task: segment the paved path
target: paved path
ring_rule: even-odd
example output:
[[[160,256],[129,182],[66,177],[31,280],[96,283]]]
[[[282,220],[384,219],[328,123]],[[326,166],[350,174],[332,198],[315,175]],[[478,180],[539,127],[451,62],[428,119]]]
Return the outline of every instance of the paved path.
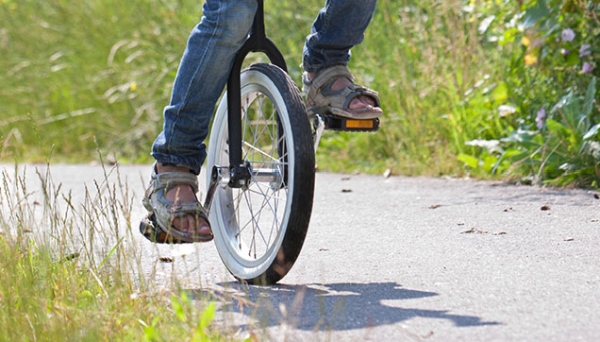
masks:
[[[600,201],[596,193],[583,190],[554,190],[469,180],[367,176],[318,173],[314,209],[308,236],[299,260],[280,285],[269,287],[247,287],[234,282],[222,265],[213,244],[178,246],[154,246],[136,234],[128,240],[143,261],[142,277],[169,289],[176,281],[192,296],[217,295],[224,298],[219,320],[229,328],[254,331],[263,340],[315,341],[599,341],[600,336]],[[51,167],[54,183],[63,183],[63,192],[72,189],[75,198],[85,183],[94,190],[94,179],[102,181],[103,173],[99,166],[56,166]],[[134,201],[132,216],[134,227],[144,214],[140,201],[149,166],[120,167],[120,177]],[[114,171],[109,177],[110,185],[117,181]]]

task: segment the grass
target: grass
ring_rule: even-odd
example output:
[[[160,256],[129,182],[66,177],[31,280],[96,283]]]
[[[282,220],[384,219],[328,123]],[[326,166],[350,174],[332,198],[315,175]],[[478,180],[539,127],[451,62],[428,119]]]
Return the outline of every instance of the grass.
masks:
[[[154,284],[155,272],[142,269],[142,255],[132,242],[131,215],[132,197],[126,185],[121,183],[118,168],[106,169],[104,180],[86,189],[84,196],[77,196],[55,184],[49,171],[37,167],[32,175],[32,169],[15,167],[14,171],[0,168],[0,290],[0,341],[173,341],[213,341],[243,339],[225,326],[213,324],[218,298],[208,292],[191,299],[178,285],[176,275],[171,276],[172,283],[164,288]]]
[[[133,160],[147,158],[147,144],[158,127],[160,109],[168,97],[177,62],[185,44],[186,32],[200,12],[200,5],[181,7],[175,3],[139,1],[125,4],[117,1],[101,1],[82,2],[69,1],[4,1],[2,5],[3,39],[5,43],[1,48],[8,58],[3,59],[2,70],[8,70],[8,77],[3,81],[0,99],[4,112],[9,114],[3,116],[3,154],[15,159],[40,161],[49,155],[49,150],[54,149],[56,157],[69,161],[94,158],[96,143],[110,150],[123,152],[124,157]],[[162,31],[173,27],[170,34]]]
[[[149,148],[162,125],[162,109],[168,102],[172,82],[189,32],[201,15],[201,3],[172,0],[129,1],[93,0],[82,2],[59,0],[1,0],[0,12],[0,51],[4,57],[0,62],[0,68],[7,71],[7,77],[0,79],[0,161],[40,162],[52,154],[54,161],[78,162],[94,160],[97,145],[108,158],[129,163],[150,162]],[[378,173],[389,168],[394,174],[459,175],[464,173],[463,165],[455,157],[472,147],[465,146],[465,141],[495,134],[508,126],[494,117],[493,106],[482,89],[493,86],[500,54],[495,48],[482,42],[477,32],[478,18],[463,10],[464,1],[381,0],[363,43],[354,49],[351,67],[359,82],[379,91],[384,107],[383,128],[376,134],[325,133],[317,158],[321,169],[348,172],[356,171]],[[301,3],[286,0],[266,3],[267,32],[281,49],[290,67],[290,75],[300,83],[302,45],[322,0],[312,0]]]

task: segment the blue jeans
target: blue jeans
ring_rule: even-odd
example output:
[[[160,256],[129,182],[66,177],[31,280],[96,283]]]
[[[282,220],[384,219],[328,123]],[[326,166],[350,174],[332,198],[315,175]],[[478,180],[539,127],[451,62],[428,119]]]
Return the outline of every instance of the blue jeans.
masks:
[[[203,18],[191,33],[176,76],[170,103],[165,109],[163,130],[156,139],[152,147],[152,154],[156,161],[164,165],[172,165],[188,167],[198,175],[206,156],[206,148],[204,141],[208,134],[209,124],[217,102],[226,84],[236,51],[242,46],[250,30],[257,7],[257,0],[206,0],[203,9]],[[327,0],[325,6],[319,13],[313,25],[312,32],[306,39],[303,57],[303,68],[309,72],[317,72],[321,69],[336,65],[347,65],[352,47],[362,42],[365,31],[372,17],[377,0]]]

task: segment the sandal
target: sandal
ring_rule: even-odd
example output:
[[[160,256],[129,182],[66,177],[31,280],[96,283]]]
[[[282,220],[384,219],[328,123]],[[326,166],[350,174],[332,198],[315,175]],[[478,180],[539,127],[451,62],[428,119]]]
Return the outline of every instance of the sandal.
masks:
[[[380,101],[378,93],[370,89],[354,84],[353,81],[353,76],[346,66],[339,65],[321,70],[313,79],[309,81],[305,72],[303,79],[303,90],[306,95],[306,100],[307,112],[310,117],[319,114],[331,113],[336,116],[358,120],[363,119],[373,119],[379,117],[382,113]],[[351,101],[355,98],[361,95],[368,96],[374,100],[375,106],[353,109],[349,108]],[[349,85],[339,90],[332,90],[331,87],[336,80],[344,77],[353,82]]]
[[[180,185],[188,185],[192,187],[194,193],[198,192],[198,183],[197,176],[191,173],[182,171],[176,171],[162,172],[158,175],[155,168],[152,174],[149,187],[146,192],[143,204],[150,214],[140,223],[140,231],[144,237],[155,243],[183,243],[206,242],[213,239],[213,234],[192,234],[184,232],[172,226],[171,222],[174,217],[184,217],[191,214],[206,221],[210,227],[207,213],[197,199],[191,201],[175,203],[166,199],[165,194],[174,187]]]

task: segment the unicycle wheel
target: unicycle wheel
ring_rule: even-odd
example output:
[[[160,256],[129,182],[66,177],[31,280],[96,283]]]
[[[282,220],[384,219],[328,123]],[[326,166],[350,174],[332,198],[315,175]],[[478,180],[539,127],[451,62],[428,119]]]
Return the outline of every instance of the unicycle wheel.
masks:
[[[285,276],[297,259],[305,239],[309,224],[312,209],[315,175],[315,163],[311,128],[306,114],[303,100],[296,86],[281,68],[269,64],[257,64],[244,69],[241,74],[242,153],[244,163],[250,168],[251,178],[247,185],[239,187],[219,186],[215,192],[210,212],[210,219],[218,252],[227,269],[237,279],[255,284],[273,284]],[[212,127],[208,146],[207,171],[216,166],[229,166],[229,153],[227,96],[224,96],[218,107]]]

